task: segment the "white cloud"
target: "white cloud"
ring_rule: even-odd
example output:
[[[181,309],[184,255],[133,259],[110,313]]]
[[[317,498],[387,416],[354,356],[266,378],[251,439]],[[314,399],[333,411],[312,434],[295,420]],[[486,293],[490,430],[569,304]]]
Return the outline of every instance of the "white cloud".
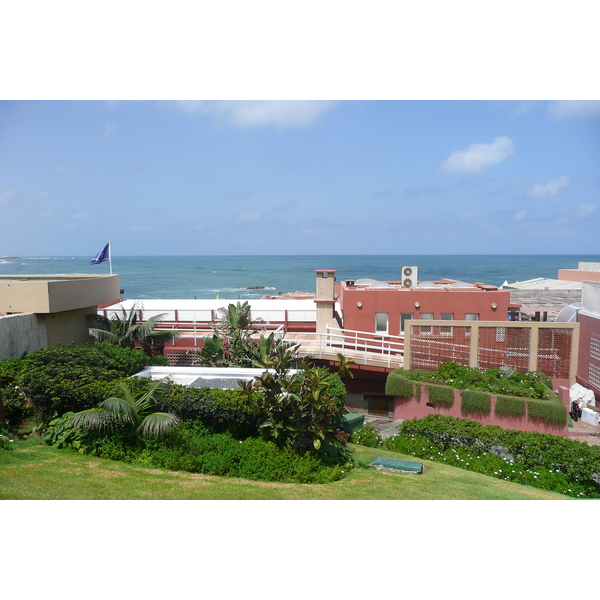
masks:
[[[523,219],[525,218],[527,214],[526,211],[522,210],[520,210],[513,215],[513,219],[518,221]]]
[[[554,196],[558,194],[568,187],[571,181],[568,177],[562,176],[555,180],[551,180],[545,183],[538,183],[534,184],[529,192],[529,196],[536,198],[544,198]]]
[[[514,143],[507,137],[501,136],[495,138],[491,143],[487,144],[476,143],[463,150],[456,150],[441,164],[441,170],[447,172],[452,172],[456,173],[481,171],[484,167],[502,162],[514,154]]]
[[[575,118],[600,118],[600,101],[596,100],[566,100],[551,103],[548,109],[549,115],[558,119]]]
[[[225,120],[235,126],[244,128],[267,125],[272,125],[282,128],[307,126],[316,121],[322,113],[332,108],[334,103],[329,101],[287,101],[274,100],[270,101],[183,101],[176,103],[180,109],[189,114],[201,113],[214,115]]]
[[[15,194],[13,190],[7,189],[1,189],[0,192],[0,205],[3,204],[8,204],[15,196]]]
[[[237,219],[240,222],[252,222],[256,221],[262,217],[262,213],[258,212],[254,212],[250,213],[247,213],[239,215]]]
[[[589,215],[593,213],[597,208],[597,204],[593,203],[586,203],[579,205],[575,212],[575,216],[580,217],[584,217]]]

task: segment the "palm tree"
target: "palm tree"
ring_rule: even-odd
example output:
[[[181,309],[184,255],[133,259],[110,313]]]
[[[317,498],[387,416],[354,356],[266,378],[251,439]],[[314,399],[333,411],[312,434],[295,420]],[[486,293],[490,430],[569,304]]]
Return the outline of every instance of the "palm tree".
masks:
[[[112,320],[102,315],[92,314],[87,316],[87,320],[93,327],[89,328],[89,333],[97,340],[128,348],[134,348],[137,343],[142,344],[148,354],[155,353],[162,350],[166,342],[171,341],[179,336],[180,332],[172,330],[155,331],[155,328],[165,315],[165,312],[151,317],[144,322],[139,321],[139,308],[134,305],[128,314],[122,307],[122,317],[116,314]]]
[[[135,392],[130,383],[122,382],[118,383],[121,393],[120,397],[111,397],[100,403],[97,407],[79,412],[71,416],[66,424],[74,428],[81,428],[100,431],[113,429],[120,424],[128,425],[141,435],[147,437],[162,438],[181,424],[181,420],[177,415],[170,413],[150,412],[155,403],[155,395],[167,389],[169,384],[163,380],[159,380],[152,383],[147,391]]]

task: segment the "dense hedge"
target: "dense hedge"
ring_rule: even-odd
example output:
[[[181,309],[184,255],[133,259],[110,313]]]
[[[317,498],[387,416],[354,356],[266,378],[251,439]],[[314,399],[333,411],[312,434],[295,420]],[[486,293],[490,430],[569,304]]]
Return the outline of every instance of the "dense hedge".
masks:
[[[396,369],[389,374],[386,381],[385,394],[392,396],[409,398],[414,396],[415,387],[420,387],[419,385],[415,386],[415,382],[409,379],[407,373],[401,369]]]
[[[497,456],[512,466],[509,471],[503,470],[502,477],[516,481],[577,496],[600,497],[600,446],[592,446],[580,441],[550,434],[503,429],[497,426],[482,425],[476,421],[438,415],[430,415],[423,419],[405,420],[400,427],[400,434],[386,439],[386,445],[390,450],[403,452],[434,460],[443,455],[460,450],[468,451],[470,458],[462,457],[460,466],[466,468],[477,463],[477,457],[484,457],[488,454]],[[498,476],[499,472],[496,468],[493,472],[479,471]],[[520,468],[522,473],[516,476]]]
[[[527,400],[528,414],[528,418],[531,420],[538,420],[544,422],[561,426],[565,426],[567,422],[567,411],[565,406],[560,402],[549,400],[532,400]]]
[[[523,399],[509,396],[499,395],[496,398],[494,414],[498,416],[521,417],[525,415],[526,411],[525,402]]]
[[[462,414],[474,414],[489,415],[491,411],[491,395],[488,393],[480,391],[468,390],[461,390],[461,410]]]
[[[428,390],[428,395],[429,403],[436,407],[440,406],[451,407],[454,403],[454,393],[452,387],[432,384],[424,384]]]
[[[238,439],[258,434],[258,417],[255,404],[247,401],[242,395],[240,389],[224,390],[206,387],[202,388],[189,388],[179,385],[172,385],[164,396],[158,400],[156,407],[157,412],[173,412],[184,420],[199,420],[214,433],[228,432]]]
[[[16,384],[26,398],[32,401],[38,422],[46,424],[55,417],[70,411],[76,412],[93,407],[111,394],[112,384],[122,378],[130,376],[149,365],[164,364],[164,357],[149,358],[142,350],[133,350],[122,348],[105,343],[98,343],[88,346],[62,345],[58,344],[52,348],[39,350],[22,358],[16,376]]]

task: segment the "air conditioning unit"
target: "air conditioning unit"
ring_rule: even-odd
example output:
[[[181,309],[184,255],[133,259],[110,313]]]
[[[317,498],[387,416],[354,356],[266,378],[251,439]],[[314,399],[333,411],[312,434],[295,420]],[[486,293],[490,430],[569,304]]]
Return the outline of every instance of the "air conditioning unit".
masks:
[[[416,286],[418,282],[418,268],[415,266],[403,266],[401,272],[401,279],[403,287],[408,288]]]

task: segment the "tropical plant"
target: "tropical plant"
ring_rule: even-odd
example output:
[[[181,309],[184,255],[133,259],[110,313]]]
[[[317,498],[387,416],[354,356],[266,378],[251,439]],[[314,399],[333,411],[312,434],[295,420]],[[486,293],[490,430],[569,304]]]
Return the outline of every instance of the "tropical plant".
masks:
[[[122,425],[133,429],[142,436],[158,438],[163,437],[176,428],[181,422],[180,418],[172,413],[152,412],[157,394],[166,390],[169,384],[163,380],[159,380],[152,383],[147,390],[136,391],[131,382],[119,382],[118,386],[121,393],[120,397],[111,397],[103,401],[96,407],[76,413],[69,418],[67,424],[75,429],[80,428],[99,431],[114,430],[117,426]]]
[[[198,364],[205,366],[222,367],[236,366],[245,367],[254,367],[259,366],[272,356],[276,355],[279,349],[298,348],[299,346],[284,341],[272,332],[266,337],[262,332],[258,340],[252,337],[262,330],[260,324],[251,320],[249,302],[229,304],[228,307],[219,309],[220,318],[215,325],[215,332],[212,337],[204,337],[203,346],[200,350],[193,350],[188,353],[198,355]]]
[[[131,349],[138,344],[142,345],[147,353],[151,355],[160,352],[166,343],[178,337],[180,332],[173,330],[165,330],[157,331],[156,327],[164,317],[165,313],[153,316],[143,322],[140,317],[140,307],[134,304],[129,313],[122,307],[122,315],[115,314],[112,320],[100,314],[91,314],[87,316],[87,320],[90,325],[89,332],[96,340]]]
[[[335,432],[339,428],[341,420],[341,412],[339,404],[335,398],[335,388],[331,384],[334,376],[325,369],[313,367],[309,361],[301,361],[299,370],[291,370],[291,366],[296,358],[296,349],[281,346],[276,349],[276,354],[260,364],[266,370],[251,382],[240,382],[243,392],[256,404],[259,416],[259,429],[263,438],[274,441],[279,447],[287,444],[298,450],[319,450],[324,444],[332,448],[336,443]]]

